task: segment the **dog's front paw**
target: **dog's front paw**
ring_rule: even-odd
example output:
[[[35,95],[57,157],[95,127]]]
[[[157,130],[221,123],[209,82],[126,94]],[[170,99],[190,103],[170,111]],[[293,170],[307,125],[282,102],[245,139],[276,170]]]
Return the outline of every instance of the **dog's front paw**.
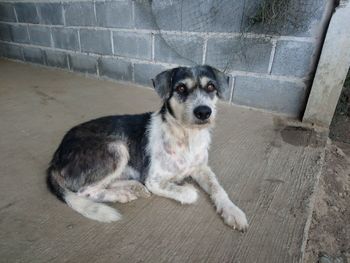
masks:
[[[191,185],[183,185],[185,186],[181,186],[181,191],[178,196],[177,199],[181,204],[191,204],[196,202],[198,198],[198,194],[196,188]]]
[[[218,213],[220,213],[223,218],[225,223],[230,226],[240,231],[245,232],[249,226],[245,213],[240,209],[232,203],[228,203],[219,208],[218,206]]]

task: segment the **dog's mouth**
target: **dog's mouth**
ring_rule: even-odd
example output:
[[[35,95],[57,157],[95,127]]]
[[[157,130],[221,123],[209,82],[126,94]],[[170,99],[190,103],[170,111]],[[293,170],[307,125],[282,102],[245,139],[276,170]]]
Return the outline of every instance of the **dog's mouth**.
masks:
[[[203,120],[198,120],[198,119],[194,121],[193,125],[200,128],[203,128],[211,125],[212,123],[211,119]]]
[[[196,120],[195,123],[197,125],[203,125],[211,123],[210,122],[210,120]]]

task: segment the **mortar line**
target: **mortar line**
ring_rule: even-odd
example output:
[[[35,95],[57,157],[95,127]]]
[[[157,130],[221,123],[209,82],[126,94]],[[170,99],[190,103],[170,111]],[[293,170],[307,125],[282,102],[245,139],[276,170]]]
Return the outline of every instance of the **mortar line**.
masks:
[[[151,59],[154,63],[155,59],[155,36],[156,35],[152,34],[152,38],[151,42],[152,40],[151,46],[152,50],[151,51]]]
[[[42,3],[59,3],[72,2],[72,0],[40,0],[41,1],[29,0],[24,1],[22,0],[16,0],[12,1],[8,0],[6,0],[2,2],[9,3]],[[79,2],[91,2],[91,0],[79,0]],[[97,2],[105,2],[108,0],[94,0]],[[123,0],[116,0],[114,1],[121,2],[125,0]]]
[[[268,70],[268,74],[270,74],[271,76],[272,68],[273,64],[276,50],[277,40],[274,39],[270,42],[272,42],[272,48],[269,61]]]
[[[100,66],[99,59],[97,59],[97,60],[96,69],[96,73],[99,78],[101,77],[100,75],[99,64]]]
[[[204,39],[203,49],[202,62],[203,66],[204,65],[206,61],[207,45],[208,39],[206,36]]]
[[[79,51],[82,52],[81,46],[80,33],[80,29],[77,30],[78,38]]]
[[[136,30],[135,14],[135,3],[136,2],[132,1],[132,11],[131,9],[132,13],[132,18],[133,24],[133,28]]]
[[[129,81],[123,80],[119,80],[107,77],[108,76],[97,76],[97,74],[86,73],[82,73],[78,71],[71,71],[66,68],[52,67],[47,65],[39,64],[28,61],[17,59],[4,57],[4,59],[8,60],[9,61],[13,61],[18,63],[27,64],[39,67],[46,68],[55,68],[55,70],[59,70],[65,72],[72,72],[77,75],[81,76],[85,76],[89,78],[95,79],[106,80],[110,81],[114,83],[122,83],[129,84],[131,83],[137,87],[150,90],[155,90],[149,86],[147,86],[137,83]],[[272,110],[269,110],[261,108],[255,108],[253,107],[240,104],[232,103],[231,104],[227,101],[222,101],[219,103],[222,103],[226,105],[230,105],[244,109],[253,110],[255,111],[268,113],[273,115],[276,116],[295,117],[295,115],[291,113],[280,112]]]
[[[29,27],[30,26],[26,25],[26,29],[29,41],[31,42],[31,37],[29,33]]]
[[[62,2],[61,6],[62,10],[63,22],[64,26],[66,26],[66,18],[64,5]]]
[[[226,38],[231,38],[242,37],[242,33],[235,33],[213,32],[207,32],[209,33],[204,32],[174,31],[161,30],[139,29],[134,29],[136,28],[129,29],[115,28],[111,27],[89,26],[72,26],[56,25],[34,24],[28,23],[28,25],[39,25],[45,27],[53,27],[64,28],[81,29],[104,30],[109,30],[119,32],[145,33],[151,33],[155,34],[160,33],[171,35],[177,35],[186,37],[187,36],[196,36],[204,38],[215,38],[219,37]],[[316,39],[312,37],[301,37],[287,36],[271,35],[251,33],[248,33],[243,37],[248,38],[256,38],[263,39],[271,41],[271,39],[278,40],[292,41],[301,42],[309,42],[313,43]],[[27,24],[21,22],[15,23],[17,22],[10,22],[0,21],[0,23],[7,24]]]
[[[37,16],[38,16],[39,20],[39,25],[42,20],[41,13],[42,12],[39,12],[37,4],[34,3],[35,8]]]
[[[55,45],[54,44],[52,30],[50,27],[50,46],[53,48]]]
[[[299,78],[291,76],[270,75],[266,73],[260,73],[243,71],[233,70],[226,73],[236,76],[234,77],[241,76],[245,76],[258,78],[262,78],[282,81],[291,82],[305,86],[304,82],[308,80],[308,78]],[[94,57],[101,57],[119,59],[127,62],[144,64],[157,65],[168,67],[177,67],[181,65],[175,63],[157,62],[146,60],[134,58],[130,58],[117,55],[104,55],[80,51],[79,53],[84,55],[88,55]],[[77,54],[77,51],[68,50],[64,49],[49,47],[35,45],[22,43],[17,43],[5,41],[0,40],[0,43],[4,43],[17,46],[24,47],[33,47],[45,49],[55,51],[61,51],[70,54]]]
[[[231,74],[231,79],[232,79],[231,83],[230,87],[231,85],[230,96],[229,103],[232,103],[233,101],[233,97],[235,82],[235,76],[232,76]]]
[[[70,60],[68,54],[65,54],[67,58],[67,62],[68,70],[71,70]]]
[[[132,81],[135,82],[135,63],[131,63],[131,69],[132,73],[131,71],[132,75]]]
[[[114,45],[113,33],[114,32],[110,31],[110,38],[111,44],[112,52],[113,56],[115,54]]]
[[[94,14],[96,25],[97,23],[97,18],[96,5],[96,0],[94,0],[93,3]]]
[[[13,6],[14,13],[17,24],[19,21],[18,22],[18,17],[17,12],[15,6]]]

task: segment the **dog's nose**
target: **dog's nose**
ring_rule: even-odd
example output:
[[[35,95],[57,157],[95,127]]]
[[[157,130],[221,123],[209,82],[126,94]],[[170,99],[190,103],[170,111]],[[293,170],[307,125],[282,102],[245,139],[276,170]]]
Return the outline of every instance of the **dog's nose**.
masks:
[[[207,106],[199,106],[194,109],[194,114],[197,118],[201,120],[205,120],[209,118],[212,112],[211,108]]]

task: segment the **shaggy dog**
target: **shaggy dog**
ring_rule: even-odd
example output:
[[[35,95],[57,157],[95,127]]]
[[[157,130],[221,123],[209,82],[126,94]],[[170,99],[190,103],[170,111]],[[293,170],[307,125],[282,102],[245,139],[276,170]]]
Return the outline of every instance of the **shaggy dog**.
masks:
[[[246,230],[248,223],[244,212],[232,202],[208,165],[208,151],[211,139],[211,131],[216,115],[216,103],[218,98],[228,98],[229,92],[228,78],[221,72],[209,66],[197,66],[193,67],[180,67],[162,72],[153,79],[153,86],[163,101],[161,109],[157,112],[134,115],[110,116],[99,118],[79,125],[68,131],[55,153],[48,169],[48,184],[53,193],[77,212],[91,219],[106,222],[116,221],[122,216],[115,210],[102,202],[118,202],[125,203],[141,197],[148,197],[150,193],[173,199],[183,204],[190,204],[196,202],[198,195],[196,190],[191,184],[182,183],[185,178],[190,177],[194,179],[202,189],[208,193],[226,224],[242,231]]]

